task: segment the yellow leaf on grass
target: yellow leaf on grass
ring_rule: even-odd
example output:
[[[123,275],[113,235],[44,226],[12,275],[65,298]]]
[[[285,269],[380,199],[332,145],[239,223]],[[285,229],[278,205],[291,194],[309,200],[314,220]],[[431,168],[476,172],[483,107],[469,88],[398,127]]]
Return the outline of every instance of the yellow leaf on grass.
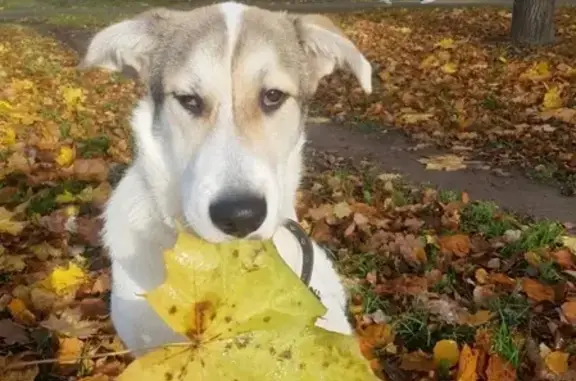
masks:
[[[14,236],[19,235],[22,231],[28,224],[26,221],[13,221],[14,214],[5,208],[0,206],[0,233],[6,233]]]
[[[60,295],[64,295],[72,289],[81,285],[87,280],[87,276],[83,269],[74,263],[70,263],[68,267],[56,267],[49,276],[42,281],[42,285]]]
[[[460,353],[457,342],[453,340],[440,340],[435,344],[433,351],[434,356],[434,360],[436,364],[444,363],[449,365],[451,367],[455,366],[459,362]]]
[[[549,370],[557,375],[561,375],[565,373],[568,369],[568,362],[569,354],[559,351],[554,351],[550,353],[545,357],[545,363]]]
[[[438,47],[442,49],[453,49],[455,46],[454,40],[451,38],[444,38],[434,45],[436,47]]]
[[[65,146],[61,146],[58,155],[55,160],[57,164],[61,166],[62,167],[66,167],[70,166],[73,162],[75,158],[75,151],[73,148]]]
[[[458,68],[457,64],[450,62],[445,64],[441,67],[441,69],[444,73],[451,74],[456,73],[456,72]]]
[[[426,169],[431,170],[439,170],[454,171],[466,168],[466,164],[464,164],[464,158],[456,155],[450,154],[445,155],[440,155],[428,158],[424,158],[417,160],[421,163],[426,164]]]
[[[457,381],[475,381],[479,378],[476,371],[478,362],[479,355],[479,351],[476,349],[472,349],[466,344],[465,344],[460,354],[458,365]]]
[[[84,349],[85,343],[77,338],[59,338],[59,346],[57,354],[58,362],[61,363],[74,363],[79,361],[79,357],[81,357]]]
[[[251,241],[243,240],[214,245],[180,232],[174,248],[164,254],[167,275],[164,283],[144,296],[161,318],[175,331],[190,339],[190,346],[163,347],[137,359],[116,380],[129,381],[140,379],[150,381],[165,381],[169,379],[184,381],[197,381],[199,376],[207,380],[244,380],[265,381],[298,380],[305,381],[346,379],[377,381],[368,361],[363,357],[355,337],[328,331],[313,325],[327,310],[280,257],[271,241]]]
[[[557,109],[563,106],[563,101],[561,97],[561,90],[556,86],[554,86],[549,89],[544,96],[542,105],[544,109],[550,110],[551,109]]]
[[[562,239],[562,244],[566,247],[570,249],[575,256],[576,254],[576,236],[564,236],[560,239]]]

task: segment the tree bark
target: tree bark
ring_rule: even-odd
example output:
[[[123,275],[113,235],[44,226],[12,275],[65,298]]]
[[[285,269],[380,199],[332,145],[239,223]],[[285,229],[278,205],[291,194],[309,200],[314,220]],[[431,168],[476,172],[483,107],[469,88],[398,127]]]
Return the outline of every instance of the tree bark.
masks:
[[[514,43],[522,45],[528,45],[535,46],[548,44],[554,42],[554,13],[556,0],[514,0],[512,19],[511,36]]]

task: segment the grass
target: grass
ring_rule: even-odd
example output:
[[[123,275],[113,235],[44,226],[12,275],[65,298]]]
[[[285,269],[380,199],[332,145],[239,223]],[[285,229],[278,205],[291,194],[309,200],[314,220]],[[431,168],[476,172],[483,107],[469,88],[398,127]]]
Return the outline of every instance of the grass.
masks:
[[[502,322],[494,333],[492,340],[492,349],[508,362],[516,369],[519,367],[521,359],[521,347],[518,342],[514,338],[514,333],[506,323]]]
[[[537,250],[543,248],[552,247],[556,245],[559,238],[564,231],[563,227],[559,223],[545,220],[543,221],[539,221],[531,225],[522,232],[519,239],[508,244],[501,249],[501,254],[508,257],[517,254]]]
[[[463,230],[469,233],[473,233],[477,232],[481,233],[488,238],[494,238],[502,235],[508,230],[513,229],[517,226],[510,217],[501,212],[497,205],[491,202],[475,202],[470,204],[463,210],[462,217],[462,222]]]

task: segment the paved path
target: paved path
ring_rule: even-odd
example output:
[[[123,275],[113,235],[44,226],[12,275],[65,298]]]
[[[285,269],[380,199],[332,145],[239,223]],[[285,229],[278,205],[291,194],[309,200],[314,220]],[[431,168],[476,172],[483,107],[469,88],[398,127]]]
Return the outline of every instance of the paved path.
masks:
[[[388,8],[405,7],[458,7],[481,6],[494,6],[511,7],[514,0],[439,0],[431,4],[420,4],[418,0],[393,0],[393,4],[389,5],[379,1],[350,1],[344,0],[322,1],[300,2],[292,0],[288,1],[276,1],[254,0],[251,4],[274,10],[285,10],[300,13],[316,12],[321,13],[331,13],[365,11]],[[47,6],[45,7],[25,7],[0,10],[0,21],[7,21],[46,16],[91,14],[96,16],[100,14],[110,14],[110,8],[95,9],[95,6],[73,6],[56,8]],[[194,0],[187,2],[170,2],[170,7],[184,9],[192,8],[201,5],[213,3],[213,0]],[[137,12],[146,8],[141,5],[117,7],[117,9]],[[576,0],[557,0],[557,5],[565,5],[576,6]]]

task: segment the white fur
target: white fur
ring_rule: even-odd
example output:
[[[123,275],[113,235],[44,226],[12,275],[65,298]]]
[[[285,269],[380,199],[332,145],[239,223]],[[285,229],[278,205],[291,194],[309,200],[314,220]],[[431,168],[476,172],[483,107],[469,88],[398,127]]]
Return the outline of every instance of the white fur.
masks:
[[[218,106],[210,123],[191,117],[172,96],[167,97],[156,119],[152,99],[148,96],[141,100],[134,112],[132,126],[138,148],[135,160],[113,193],[104,213],[105,223],[103,239],[112,260],[112,280],[111,317],[118,334],[129,349],[135,350],[187,340],[171,330],[151,308],[141,295],[162,284],[165,275],[162,253],[176,242],[175,219],[183,217],[190,228],[203,238],[214,243],[231,239],[212,223],[209,214],[209,204],[230,187],[261,193],[267,201],[267,216],[253,236],[272,238],[282,257],[294,272],[300,273],[302,261],[300,247],[293,235],[281,226],[286,218],[296,220],[295,197],[302,171],[302,149],[306,139],[300,125],[302,111],[296,101],[289,98],[281,108],[272,115],[263,116],[261,135],[249,144],[238,134],[235,122],[233,92],[244,91],[244,83],[235,87],[231,70],[232,54],[243,20],[245,6],[233,3],[217,5],[225,17],[229,50],[227,57],[220,57],[210,39],[198,42],[189,54],[189,59],[166,78],[165,89],[166,94],[196,91]],[[147,32],[145,18],[136,22],[128,22],[108,28],[95,37],[87,53],[87,64],[120,70],[123,62],[142,62],[148,65],[149,38],[140,35]],[[347,298],[340,280],[323,249],[314,243],[315,260],[310,286],[318,291],[328,313],[317,321],[318,326],[349,335],[352,331],[345,314]],[[314,26],[310,30],[311,48],[318,56],[317,66],[322,67],[319,78],[333,69],[340,60],[348,62],[366,90],[370,90],[370,66],[348,40]],[[257,83],[257,75],[265,69],[266,75],[262,80],[264,88],[278,88],[290,93],[298,86],[277,60],[273,48],[261,46],[249,54],[238,78],[247,80],[247,84]],[[123,52],[124,47],[131,49],[137,45],[138,52]],[[136,31],[119,31],[138,25]],[[130,37],[129,41],[121,41],[123,35]],[[146,41],[139,45],[133,41]]]

